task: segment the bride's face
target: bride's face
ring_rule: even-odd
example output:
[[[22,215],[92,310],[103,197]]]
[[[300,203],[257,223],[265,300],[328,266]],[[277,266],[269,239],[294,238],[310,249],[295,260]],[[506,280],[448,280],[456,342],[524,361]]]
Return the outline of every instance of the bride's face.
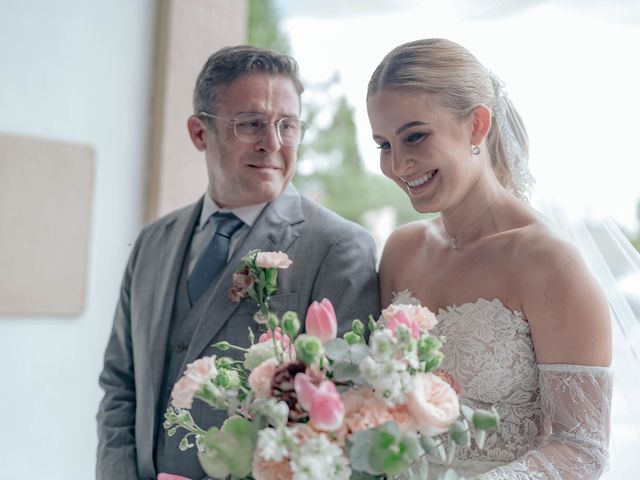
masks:
[[[438,104],[435,96],[423,93],[381,90],[367,100],[368,113],[374,139],[380,150],[380,165],[383,173],[398,184],[408,195],[414,208],[422,213],[442,211],[455,207],[469,190],[480,175],[480,162],[475,161],[471,152],[473,124],[472,116],[461,120],[449,109]]]

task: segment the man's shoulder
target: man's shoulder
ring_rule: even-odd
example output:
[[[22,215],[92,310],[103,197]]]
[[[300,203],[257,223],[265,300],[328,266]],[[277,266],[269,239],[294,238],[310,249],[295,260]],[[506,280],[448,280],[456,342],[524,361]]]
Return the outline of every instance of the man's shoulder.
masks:
[[[142,232],[146,233],[158,231],[163,231],[168,226],[180,220],[180,221],[189,219],[194,213],[194,208],[198,208],[198,206],[201,202],[201,199],[193,203],[172,211],[148,222],[143,226]]]
[[[366,229],[360,225],[343,217],[335,212],[320,204],[314,200],[306,196],[301,194],[301,206],[304,213],[308,228],[325,231],[333,235],[348,233],[369,233]]]

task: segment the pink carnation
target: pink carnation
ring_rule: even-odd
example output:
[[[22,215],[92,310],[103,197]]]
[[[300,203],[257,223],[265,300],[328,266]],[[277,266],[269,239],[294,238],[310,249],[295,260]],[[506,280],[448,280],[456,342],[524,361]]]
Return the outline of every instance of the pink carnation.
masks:
[[[387,326],[392,319],[396,317],[399,312],[403,312],[407,319],[416,323],[422,332],[427,332],[437,324],[437,317],[427,308],[419,305],[397,304],[392,304],[382,311],[382,315]]]
[[[432,436],[445,432],[458,417],[460,408],[457,394],[450,385],[438,376],[431,373],[420,373],[413,377],[414,381],[414,389],[407,394],[407,406],[408,410],[414,418],[419,431],[424,435]]]
[[[278,251],[279,252],[259,252],[256,257],[256,265],[261,268],[273,268],[286,269],[293,263],[286,254],[282,252]]]
[[[271,394],[271,384],[275,370],[279,364],[278,360],[275,358],[269,358],[260,364],[252,370],[248,378],[248,382],[251,389],[255,394],[257,398],[268,398]]]
[[[171,393],[172,405],[177,408],[182,408],[189,409],[191,408],[194,395],[202,388],[206,381],[215,379],[218,373],[215,363],[216,356],[210,357],[203,357],[187,365],[187,369],[181,378],[174,386]]]

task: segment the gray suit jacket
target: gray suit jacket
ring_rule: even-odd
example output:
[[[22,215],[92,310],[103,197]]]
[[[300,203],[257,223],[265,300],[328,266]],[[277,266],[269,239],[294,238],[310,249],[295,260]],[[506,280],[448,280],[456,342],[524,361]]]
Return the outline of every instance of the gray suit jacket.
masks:
[[[112,332],[105,353],[104,368],[100,376],[100,384],[105,393],[97,415],[99,439],[96,472],[98,479],[156,479],[153,452],[157,425],[159,391],[161,387],[168,333],[178,278],[202,204],[201,201],[172,213],[146,226],[139,235],[127,265],[115,314]],[[265,208],[234,254],[210,296],[187,351],[184,365],[204,355],[220,354],[209,347],[215,342],[224,339],[239,345],[248,345],[247,327],[257,327],[251,316],[257,310],[249,299],[237,304],[227,299],[232,276],[242,256],[252,249],[286,252],[293,261],[293,266],[279,273],[277,294],[273,297],[272,309],[280,314],[293,309],[303,322],[309,303],[329,297],[335,307],[343,331],[348,329],[353,318],[366,321],[368,314],[378,315],[379,305],[374,243],[370,235],[361,227],[340,217],[297,193],[292,186]],[[176,449],[175,456],[186,454]]]

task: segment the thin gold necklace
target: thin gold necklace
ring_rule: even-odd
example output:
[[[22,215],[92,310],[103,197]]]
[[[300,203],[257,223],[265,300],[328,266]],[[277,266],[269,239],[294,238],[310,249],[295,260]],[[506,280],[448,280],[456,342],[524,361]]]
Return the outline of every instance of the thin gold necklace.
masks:
[[[479,222],[496,204],[500,197],[498,196],[477,218],[456,235],[451,235],[447,229],[443,221],[444,230],[449,238],[449,243],[453,250],[457,250],[460,248],[464,234],[473,226]]]

